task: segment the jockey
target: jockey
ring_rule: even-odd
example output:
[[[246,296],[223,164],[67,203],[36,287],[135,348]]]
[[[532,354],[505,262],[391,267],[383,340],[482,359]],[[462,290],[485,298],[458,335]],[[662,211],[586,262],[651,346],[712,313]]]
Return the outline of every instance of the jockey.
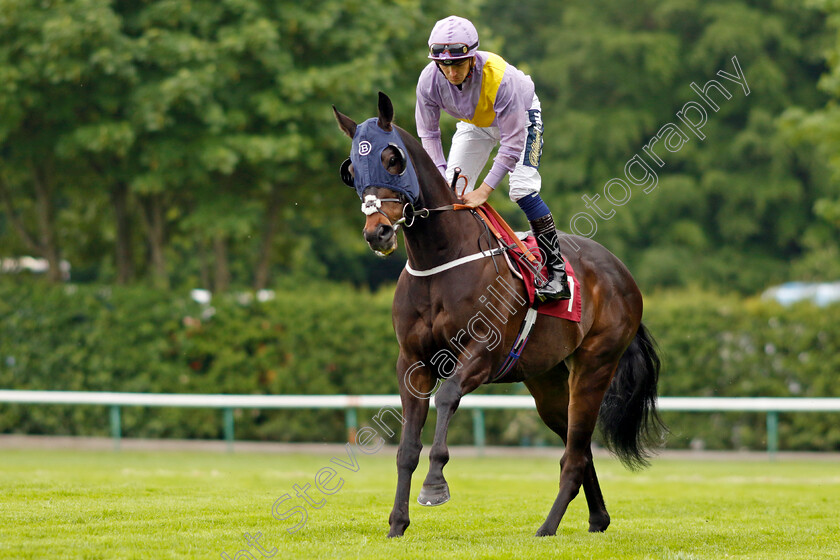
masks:
[[[431,62],[423,69],[417,84],[416,119],[417,132],[425,149],[450,184],[456,167],[461,168],[461,176],[465,181],[462,196],[463,203],[473,208],[481,205],[509,172],[509,196],[525,213],[542,253],[546,256],[549,281],[535,291],[541,301],[571,298],[563,259],[560,253],[558,235],[551,212],[540,196],[541,180],[538,170],[543,141],[540,105],[531,78],[495,54],[478,50],[479,42],[478,34],[472,22],[460,17],[452,16],[436,22],[428,41]],[[444,156],[439,125],[441,109],[459,120],[453,137],[448,161]],[[499,148],[490,171],[476,189],[477,179],[497,143]]]

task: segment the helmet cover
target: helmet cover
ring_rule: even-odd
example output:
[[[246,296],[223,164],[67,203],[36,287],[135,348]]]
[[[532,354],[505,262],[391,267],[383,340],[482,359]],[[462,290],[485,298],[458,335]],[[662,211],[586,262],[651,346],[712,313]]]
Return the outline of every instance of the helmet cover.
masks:
[[[438,21],[431,32],[428,42],[430,50],[429,58],[447,64],[447,61],[453,61],[473,57],[478,49],[479,43],[478,33],[475,27],[469,20],[454,15]]]

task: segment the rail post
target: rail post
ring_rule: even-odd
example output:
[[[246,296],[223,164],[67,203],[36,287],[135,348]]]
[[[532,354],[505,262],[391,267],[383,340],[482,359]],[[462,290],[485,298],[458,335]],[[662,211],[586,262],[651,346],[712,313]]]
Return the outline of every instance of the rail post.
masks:
[[[767,449],[769,457],[771,460],[775,459],[778,448],[778,418],[779,414],[778,411],[768,411],[766,419],[767,431]]]
[[[357,412],[355,408],[349,407],[345,410],[345,422],[346,424],[348,443],[356,443],[356,438],[358,427]]]
[[[473,426],[474,434],[474,443],[480,456],[484,454],[485,440],[485,422],[483,409],[475,408],[472,411]]]
[[[110,422],[111,434],[114,441],[114,451],[120,451],[121,429],[121,410],[119,405],[112,405],[110,408]]]
[[[234,439],[235,435],[234,420],[233,408],[227,407],[222,410],[223,412],[224,434],[227,452],[233,452]]]

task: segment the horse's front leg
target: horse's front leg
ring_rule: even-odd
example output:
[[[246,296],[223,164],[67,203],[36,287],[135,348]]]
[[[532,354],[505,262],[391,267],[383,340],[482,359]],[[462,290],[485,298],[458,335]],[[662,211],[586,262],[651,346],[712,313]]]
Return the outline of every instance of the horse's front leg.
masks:
[[[449,501],[450,497],[448,486],[442,472],[444,466],[448,463],[449,453],[446,439],[450,422],[459,404],[462,395],[459,382],[455,376],[448,379],[435,394],[435,402],[437,413],[436,426],[433,444],[429,453],[430,467],[417,500],[421,505],[428,506],[440,505]]]
[[[431,379],[425,367],[412,369],[398,366],[398,373],[404,422],[397,454],[397,465],[398,479],[395,500],[389,519],[390,530],[388,537],[401,537],[409,525],[409,504],[411,478],[418,464],[422,445],[420,438],[422,428],[426,420],[429,406],[429,398],[423,395],[431,395]],[[400,358],[399,365],[404,362]]]
[[[418,498],[420,504],[426,506],[436,506],[447,502],[450,498],[449,488],[442,471],[449,459],[449,453],[447,442],[448,427],[453,416],[459,405],[462,396],[471,392],[486,380],[489,370],[489,364],[479,363],[475,361],[448,379],[442,385],[435,395],[435,404],[437,412],[436,425],[433,444],[430,450],[430,468]]]

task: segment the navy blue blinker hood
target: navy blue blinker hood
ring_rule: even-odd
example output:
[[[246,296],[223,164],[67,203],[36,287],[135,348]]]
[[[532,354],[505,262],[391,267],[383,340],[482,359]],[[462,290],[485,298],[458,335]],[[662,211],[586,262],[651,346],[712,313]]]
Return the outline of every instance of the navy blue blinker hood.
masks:
[[[420,192],[418,179],[411,160],[407,156],[407,151],[398,131],[393,127],[389,133],[378,126],[378,119],[374,117],[367,120],[357,126],[353,139],[350,158],[354,168],[355,177],[352,185],[361,199],[366,188],[373,186],[386,188],[406,195],[412,204],[416,204]],[[394,175],[388,172],[382,164],[381,153],[389,146],[394,146],[401,151],[405,159],[406,168],[401,175]]]

